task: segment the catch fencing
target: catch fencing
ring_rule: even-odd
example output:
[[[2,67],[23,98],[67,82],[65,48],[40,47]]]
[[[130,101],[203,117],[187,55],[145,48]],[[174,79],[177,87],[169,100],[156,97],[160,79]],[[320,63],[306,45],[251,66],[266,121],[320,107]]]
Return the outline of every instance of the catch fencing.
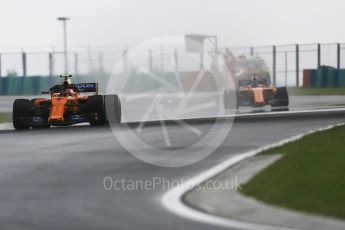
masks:
[[[263,59],[269,68],[272,82],[279,86],[296,86],[298,87],[303,85],[303,69],[317,69],[323,66],[328,66],[337,69],[345,68],[345,44],[340,43],[324,44],[316,44],[293,44],[274,46],[276,45],[251,47],[228,47],[237,57],[241,55],[248,58],[252,56],[258,56]],[[54,76],[64,73],[64,53],[53,49],[37,51],[31,48],[13,52],[0,52],[0,77],[15,77]],[[122,56],[128,52],[127,48],[97,48],[87,47],[72,52],[68,52],[68,72],[75,75],[108,75],[112,72],[114,68],[126,70],[133,60],[119,62]],[[180,71],[185,71],[184,61],[181,57],[180,53],[185,52],[184,47],[174,48],[161,46],[153,49],[143,50],[141,52],[147,55],[146,66],[149,71],[163,72]],[[196,55],[196,59],[200,62],[193,67],[194,69],[203,68],[204,64],[201,56]],[[225,47],[220,47],[219,50],[224,50]]]

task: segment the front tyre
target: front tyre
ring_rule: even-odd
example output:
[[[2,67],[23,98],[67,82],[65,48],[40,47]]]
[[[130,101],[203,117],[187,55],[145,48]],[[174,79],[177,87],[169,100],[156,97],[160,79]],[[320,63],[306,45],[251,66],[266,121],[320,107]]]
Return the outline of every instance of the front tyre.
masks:
[[[29,129],[30,127],[31,112],[32,104],[30,100],[24,99],[17,99],[14,101],[13,108],[13,125],[16,130],[22,130]]]

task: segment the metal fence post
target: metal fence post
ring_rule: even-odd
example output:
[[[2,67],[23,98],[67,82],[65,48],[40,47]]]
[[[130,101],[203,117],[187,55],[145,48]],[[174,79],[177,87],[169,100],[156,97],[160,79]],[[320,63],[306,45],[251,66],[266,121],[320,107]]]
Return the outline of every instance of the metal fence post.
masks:
[[[74,56],[74,62],[75,72],[74,70],[75,73],[73,74],[78,75],[79,73],[79,64],[78,53],[75,53]]]
[[[174,59],[175,69],[175,73],[179,72],[178,71],[178,54],[177,49],[175,49],[174,54]]]
[[[202,52],[200,52],[200,70],[203,70],[204,68],[204,53]]]
[[[320,68],[321,64],[321,44],[318,43],[317,46],[317,67]]]
[[[87,49],[88,57],[88,74],[90,74],[94,72],[94,68],[92,59],[91,54],[91,49],[89,45]]]
[[[296,86],[299,87],[299,46],[300,45],[296,44],[296,52],[295,50],[296,54]]]
[[[285,62],[285,67],[284,65],[285,69],[285,87],[287,84],[288,70],[288,55],[287,51],[284,52]]]
[[[273,57],[273,61],[272,65],[273,63],[272,71],[273,85],[276,85],[276,47],[274,44],[273,49],[273,55],[272,59]]]
[[[103,53],[101,52],[99,52],[99,58],[98,56],[99,66],[99,73],[104,73],[103,58]]]
[[[51,52],[50,51],[48,55],[49,61],[49,76],[53,76],[54,72],[54,66],[53,61],[54,63],[53,58],[53,53]]]
[[[0,54],[0,77],[2,77],[2,54]]]
[[[341,67],[341,62],[340,64],[341,58],[341,47],[340,43],[337,43],[337,68],[340,69]]]
[[[160,66],[161,64],[160,68],[162,68],[160,70],[162,74],[164,71],[164,49],[163,45],[161,45],[160,52]]]
[[[127,72],[128,67],[128,63],[126,62],[128,62],[127,49],[126,49],[124,50],[123,51],[123,72]]]
[[[149,71],[152,72],[153,72],[153,60],[152,51],[153,50],[149,49],[149,64],[148,62],[149,66]]]
[[[22,66],[23,76],[26,77],[27,75],[27,64],[26,60],[27,62],[26,57],[26,53],[24,52],[22,52]]]

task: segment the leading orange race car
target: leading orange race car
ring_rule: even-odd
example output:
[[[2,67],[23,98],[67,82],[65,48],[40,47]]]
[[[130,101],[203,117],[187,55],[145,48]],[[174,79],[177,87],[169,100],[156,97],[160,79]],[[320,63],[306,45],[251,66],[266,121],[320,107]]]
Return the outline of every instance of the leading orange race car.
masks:
[[[56,85],[52,87],[46,92],[41,92],[44,94],[49,94],[51,98],[36,98],[31,100],[25,99],[15,99],[13,106],[13,124],[14,128],[19,130],[33,128],[48,128],[52,126],[65,126],[79,123],[88,122],[92,125],[102,125],[107,123],[106,108],[105,103],[106,99],[110,104],[114,106],[115,116],[114,120],[118,124],[121,120],[121,104],[118,95],[98,95],[98,83],[87,83],[71,84],[69,80],[72,76],[70,75],[61,75],[64,79],[62,85]],[[82,93],[95,93],[92,95],[82,95]]]

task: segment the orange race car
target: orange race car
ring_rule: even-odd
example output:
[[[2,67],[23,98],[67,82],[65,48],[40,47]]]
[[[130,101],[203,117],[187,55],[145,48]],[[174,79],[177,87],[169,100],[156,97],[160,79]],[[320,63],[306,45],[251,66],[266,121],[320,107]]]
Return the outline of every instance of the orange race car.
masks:
[[[270,84],[265,80],[257,80],[255,76],[254,76],[253,80],[242,80],[238,81],[237,98],[237,102],[236,107],[242,106],[261,107],[268,105],[274,107],[286,107],[289,105],[289,101],[288,92],[286,87],[276,87]],[[226,110],[230,107],[229,104],[230,99],[229,97],[230,93],[226,91],[224,95],[224,101]]]
[[[117,95],[98,95],[98,83],[87,83],[71,84],[68,78],[73,77],[70,75],[63,75],[64,80],[62,85],[56,85],[50,88],[48,92],[42,92],[42,94],[50,94],[50,98],[36,98],[31,100],[25,99],[15,99],[13,106],[13,127],[18,130],[22,129],[37,128],[49,128],[51,125],[56,126],[65,126],[79,123],[88,122],[92,125],[101,125],[106,123],[107,121],[105,101],[114,105],[115,117],[115,122],[119,123],[121,120],[121,106],[119,98]],[[82,95],[82,93],[93,93],[93,95]]]

